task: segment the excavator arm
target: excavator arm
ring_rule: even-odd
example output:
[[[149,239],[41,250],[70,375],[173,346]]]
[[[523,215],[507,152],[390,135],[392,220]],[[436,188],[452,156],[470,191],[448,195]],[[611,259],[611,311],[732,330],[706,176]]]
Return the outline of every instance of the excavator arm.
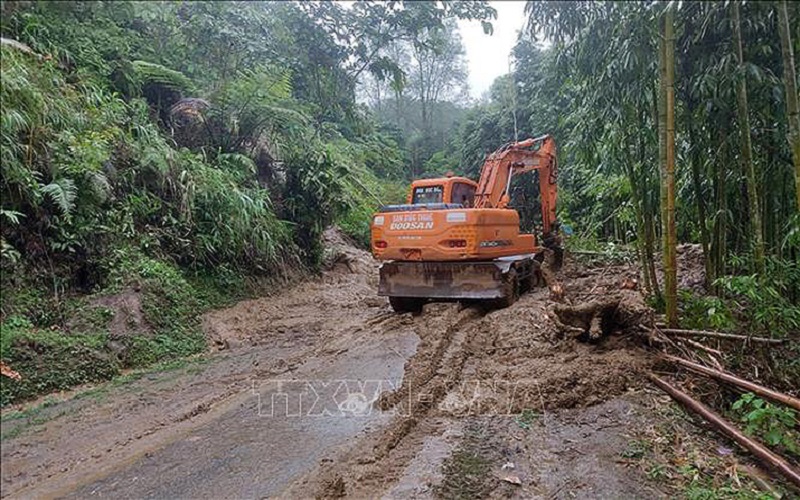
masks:
[[[555,142],[550,135],[539,137],[505,145],[490,155],[482,167],[475,198],[475,208],[504,208],[508,205],[510,184],[513,176],[535,170],[539,170],[539,179],[543,229],[545,244],[553,235],[556,228],[557,172],[557,151]]]

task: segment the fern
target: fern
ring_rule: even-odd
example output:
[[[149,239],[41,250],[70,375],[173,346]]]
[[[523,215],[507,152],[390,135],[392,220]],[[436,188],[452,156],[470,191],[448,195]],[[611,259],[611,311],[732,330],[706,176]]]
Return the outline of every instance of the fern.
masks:
[[[78,192],[76,185],[71,179],[65,178],[60,178],[40,188],[40,192],[50,198],[59,210],[63,216],[68,217],[71,215],[75,205],[74,205]]]
[[[11,210],[0,209],[0,215],[7,220],[13,225],[19,225],[20,219],[26,216],[22,213]]]
[[[154,84],[185,93],[194,91],[194,85],[187,77],[180,72],[161,65],[139,60],[131,62],[137,78],[144,84]]]
[[[94,193],[101,201],[107,200],[111,192],[111,185],[106,175],[101,172],[94,171],[87,173],[88,179]]]

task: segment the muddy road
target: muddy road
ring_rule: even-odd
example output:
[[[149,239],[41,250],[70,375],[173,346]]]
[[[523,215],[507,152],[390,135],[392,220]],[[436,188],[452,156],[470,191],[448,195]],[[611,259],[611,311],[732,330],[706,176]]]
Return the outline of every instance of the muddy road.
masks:
[[[421,315],[394,315],[385,300],[375,296],[377,273],[373,260],[332,233],[327,238],[332,251],[327,272],[316,282],[297,285],[278,295],[243,302],[205,316],[205,330],[217,351],[167,371],[135,374],[124,380],[54,398],[2,422],[2,496],[8,498],[49,497],[159,498],[168,497],[258,498],[272,496],[426,497],[478,492],[503,496],[546,497],[665,496],[636,471],[616,460],[632,438],[628,431],[645,426],[650,398],[640,373],[653,363],[634,337],[613,336],[598,344],[583,343],[559,333],[552,318],[548,289],[536,289],[505,310],[489,311],[452,304],[430,304]],[[564,277],[578,293],[603,296],[629,269],[602,272],[610,278],[598,281],[599,272],[566,267]],[[471,472],[459,469],[458,455],[471,446],[484,463],[485,490],[459,490]]]

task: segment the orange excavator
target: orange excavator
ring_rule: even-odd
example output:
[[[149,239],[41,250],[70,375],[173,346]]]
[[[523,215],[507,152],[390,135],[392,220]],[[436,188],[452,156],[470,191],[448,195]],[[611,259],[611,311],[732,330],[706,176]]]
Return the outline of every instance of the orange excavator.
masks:
[[[541,277],[540,267],[545,247],[555,249],[560,259],[560,239],[556,217],[557,181],[557,153],[555,141],[548,135],[506,144],[487,157],[477,183],[467,178],[450,176],[442,178],[416,180],[412,183],[406,204],[384,206],[373,216],[371,241],[373,257],[382,261],[378,294],[387,297],[396,312],[418,312],[427,301],[491,301],[496,307],[505,307],[513,303],[521,293],[538,284]],[[512,177],[535,170],[539,172],[542,238],[540,243],[536,234],[520,234],[520,218],[517,211],[509,207]]]

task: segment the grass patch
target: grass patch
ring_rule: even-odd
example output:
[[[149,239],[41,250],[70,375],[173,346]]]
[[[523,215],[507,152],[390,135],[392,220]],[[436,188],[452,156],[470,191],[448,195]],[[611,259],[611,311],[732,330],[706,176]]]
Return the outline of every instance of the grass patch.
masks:
[[[107,333],[67,335],[60,331],[35,328],[32,324],[23,318],[14,316],[4,321],[0,328],[2,341],[0,345],[0,356],[22,375],[22,379],[18,381],[4,377],[0,378],[0,407],[8,404],[44,393],[67,389],[76,385],[110,379],[121,371],[121,362],[105,349]]]
[[[537,421],[540,415],[534,411],[530,409],[524,409],[519,416],[515,418],[515,422],[524,430],[528,430],[532,427],[533,423]]]
[[[58,314],[58,319],[18,314],[8,316],[0,326],[0,359],[22,375],[21,381],[0,378],[0,407],[51,392],[69,389],[77,385],[114,379],[125,369],[162,365],[205,351],[206,340],[201,328],[200,316],[207,310],[224,305],[242,297],[244,279],[229,269],[220,269],[209,275],[193,275],[190,280],[173,264],[146,256],[132,247],[116,250],[102,265],[107,271],[104,289],[92,295],[61,301],[66,312]],[[121,334],[109,330],[114,311],[107,307],[90,305],[93,298],[128,292],[134,289],[141,298],[142,327]],[[25,292],[16,295],[26,298],[24,312],[29,313],[33,304],[41,304],[43,299],[37,293]]]
[[[159,373],[174,372],[176,377],[179,373],[194,374],[201,372],[210,360],[206,358],[196,357],[168,360],[143,369],[136,370],[117,375],[106,382],[79,392],[69,399],[61,400],[52,396],[46,397],[41,403],[16,411],[9,412],[0,417],[0,422],[9,428],[0,433],[0,440],[11,439],[30,429],[40,426],[56,418],[78,411],[78,406],[68,406],[68,403],[89,399],[98,402],[103,401],[111,391],[137,381],[149,375]],[[46,411],[59,405],[63,407],[56,411]]]
[[[434,491],[437,496],[444,498],[463,499],[480,498],[485,497],[495,488],[497,480],[492,475],[491,466],[493,462],[494,454],[485,435],[486,430],[483,426],[472,423],[467,426],[463,437],[459,445],[443,463],[442,468],[444,477],[441,484],[437,485]]]

